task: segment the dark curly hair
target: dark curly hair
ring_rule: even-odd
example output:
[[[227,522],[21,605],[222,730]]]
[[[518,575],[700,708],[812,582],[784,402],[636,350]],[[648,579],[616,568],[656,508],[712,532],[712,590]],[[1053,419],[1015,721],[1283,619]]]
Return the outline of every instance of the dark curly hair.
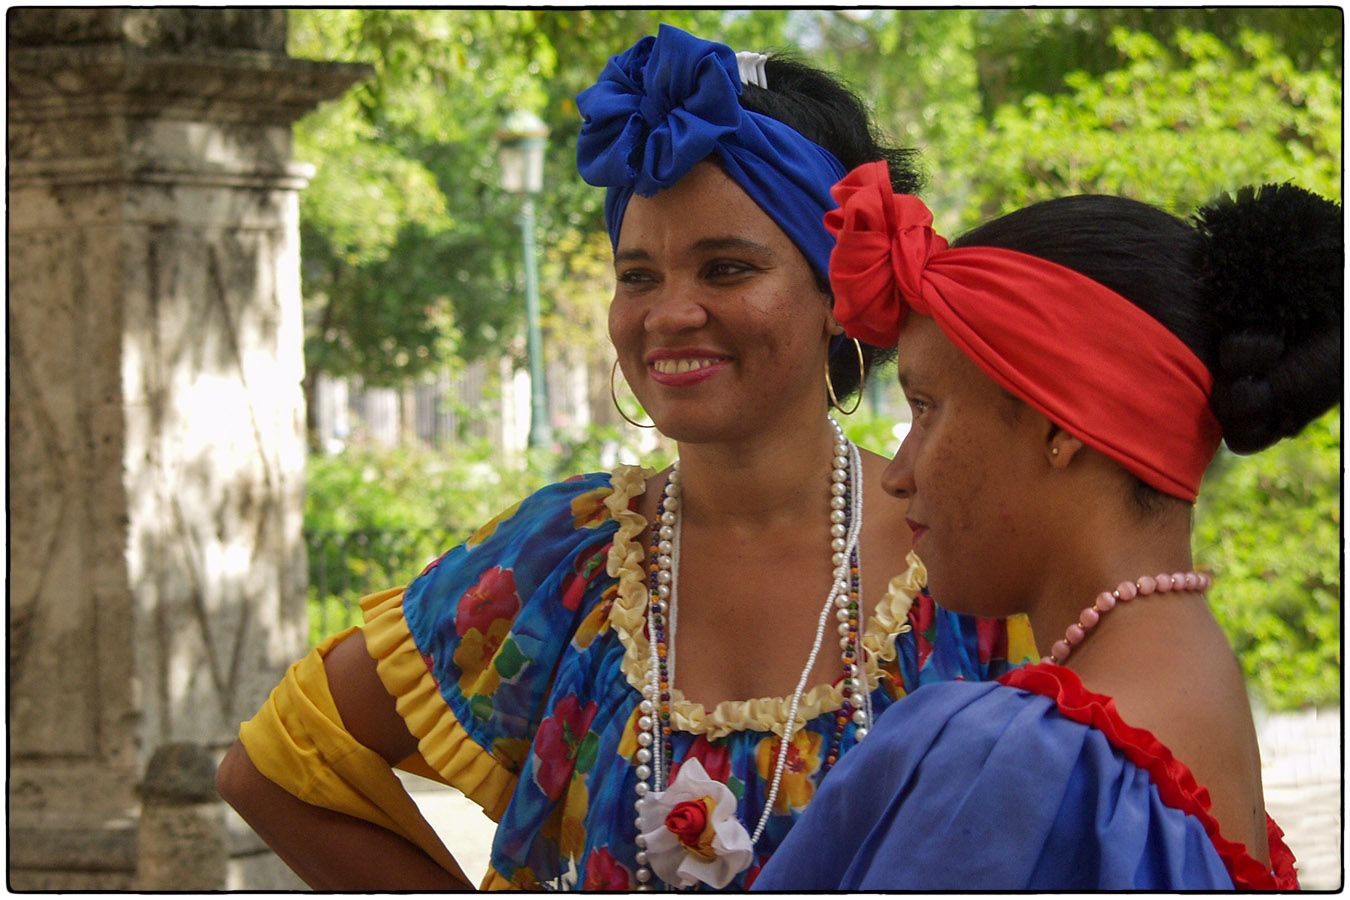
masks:
[[[886,147],[862,99],[832,75],[785,54],[772,53],[764,65],[768,89],[746,84],[740,97],[742,108],[777,119],[831,152],[848,171],[866,162],[886,160],[896,192],[916,193],[922,184],[915,150]],[[850,340],[839,340],[832,344],[829,361],[831,381],[840,401],[860,390],[868,374],[895,355],[895,347],[882,348],[862,343],[864,370],[860,372],[858,358]],[[820,290],[830,293],[829,283],[818,274]]]
[[[1215,379],[1210,402],[1230,451],[1251,454],[1297,433],[1340,401],[1343,386],[1344,224],[1340,205],[1289,184],[1246,187],[1204,206],[1188,222],[1143,203],[1114,196],[1084,195],[1041,202],[982,225],[953,241],[951,246],[995,246],[1031,254],[1070,267],[1121,294],[1165,326],[1202,360]],[[1139,481],[1134,494],[1144,510],[1158,508],[1165,496]]]

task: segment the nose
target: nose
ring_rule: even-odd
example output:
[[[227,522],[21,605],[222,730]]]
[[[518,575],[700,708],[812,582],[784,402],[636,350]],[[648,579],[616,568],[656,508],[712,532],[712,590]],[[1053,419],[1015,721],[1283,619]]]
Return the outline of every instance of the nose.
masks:
[[[914,445],[909,435],[902,442],[895,456],[885,469],[882,476],[882,488],[893,497],[907,500],[911,498],[915,490],[913,461],[914,453]]]
[[[702,327],[708,322],[708,314],[696,289],[675,279],[669,279],[652,298],[652,304],[644,322],[644,329],[651,334],[671,334]]]

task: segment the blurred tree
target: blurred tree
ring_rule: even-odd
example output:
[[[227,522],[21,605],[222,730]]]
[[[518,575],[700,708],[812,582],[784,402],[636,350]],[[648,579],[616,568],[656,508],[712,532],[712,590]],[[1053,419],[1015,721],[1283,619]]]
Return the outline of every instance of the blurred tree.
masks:
[[[795,27],[822,66],[836,73],[871,105],[882,138],[893,145],[918,148],[923,152],[927,181],[923,194],[934,210],[964,208],[969,190],[967,183],[947,168],[947,148],[967,148],[962,158],[970,158],[981,108],[975,53],[979,12],[971,10],[881,10],[833,9],[799,12]]]
[[[1248,183],[1291,181],[1329,197],[1340,198],[1341,85],[1339,76],[1328,70],[1300,71],[1268,35],[1244,31],[1234,48],[1207,34],[1182,29],[1169,47],[1149,35],[1117,30],[1110,37],[1127,62],[1097,77],[1079,71],[1066,76],[1066,91],[1051,95],[1035,93],[996,109],[990,121],[981,120],[974,140],[980,149],[976,166],[964,151],[972,197],[961,217],[964,225],[1047,197],[1086,192],[1115,193],[1158,204],[1184,216],[1217,193]]]
[[[1254,692],[1274,709],[1339,701],[1341,676],[1341,492],[1341,410],[1337,408],[1309,427],[1302,435],[1255,456],[1237,457],[1223,450],[1207,475],[1196,516],[1194,539],[1197,560],[1217,574],[1209,601],[1232,643]]]
[[[1323,68],[1339,74],[1342,63],[1342,11],[1336,8],[1222,7],[1159,8],[1153,7],[1101,7],[1056,9],[992,9],[979,11],[975,55],[984,112],[990,113],[1004,103],[1014,103],[1031,93],[1053,94],[1066,89],[1065,77],[1078,70],[1096,76],[1126,64],[1128,56],[1108,38],[1119,29],[1149,35],[1167,44],[1182,30],[1208,33],[1224,44],[1236,47],[1244,30],[1268,34],[1277,52],[1289,57],[1300,70]]]

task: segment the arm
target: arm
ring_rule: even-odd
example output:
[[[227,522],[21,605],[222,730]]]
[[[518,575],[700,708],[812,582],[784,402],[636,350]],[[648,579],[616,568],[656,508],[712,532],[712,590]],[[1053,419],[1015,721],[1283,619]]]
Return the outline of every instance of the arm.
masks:
[[[456,863],[450,871],[408,840],[373,823],[306,803],[267,779],[254,764],[238,740],[226,755],[217,773],[217,788],[221,795],[306,883],[317,890],[472,890],[472,886]],[[366,653],[364,636],[358,631],[332,649],[323,661],[335,704],[350,735],[391,764],[417,751],[416,741],[396,712],[394,700],[385,690],[377,674],[375,661]]]

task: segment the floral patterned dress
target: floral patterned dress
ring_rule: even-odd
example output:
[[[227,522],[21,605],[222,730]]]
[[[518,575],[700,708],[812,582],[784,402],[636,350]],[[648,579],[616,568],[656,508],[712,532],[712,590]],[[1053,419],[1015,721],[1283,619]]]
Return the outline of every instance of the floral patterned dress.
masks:
[[[431,771],[475,800],[499,824],[484,888],[634,889],[636,769],[640,691],[647,669],[645,554],[639,536],[646,522],[635,510],[650,471],[621,466],[612,474],[586,475],[548,486],[504,512],[432,564],[403,591],[374,595],[365,602],[367,644]],[[1032,658],[1036,651],[1024,619],[999,622],[962,617],[938,608],[923,591],[923,565],[911,554],[909,570],[895,578],[864,628],[865,672],[875,715],[920,684],[955,679],[988,680]],[[724,702],[707,711],[673,691],[672,781],[681,763],[694,758],[735,796],[741,822],[757,823],[764,809],[788,703],[786,697]],[[853,723],[837,732],[836,715],[844,700],[838,680],[803,694],[781,786],[750,865],[727,888],[746,889],[809,803],[826,773],[831,749],[840,757],[854,746]]]

